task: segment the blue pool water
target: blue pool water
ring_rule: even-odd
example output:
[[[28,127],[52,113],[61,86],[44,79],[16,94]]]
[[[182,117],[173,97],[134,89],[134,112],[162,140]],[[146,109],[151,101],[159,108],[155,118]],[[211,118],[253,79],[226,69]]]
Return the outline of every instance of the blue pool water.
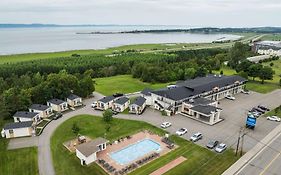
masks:
[[[118,151],[111,153],[110,152],[110,157],[119,164],[122,165],[128,164],[129,163],[151,152],[159,152],[161,148],[159,144],[150,139],[145,139],[133,144]]]

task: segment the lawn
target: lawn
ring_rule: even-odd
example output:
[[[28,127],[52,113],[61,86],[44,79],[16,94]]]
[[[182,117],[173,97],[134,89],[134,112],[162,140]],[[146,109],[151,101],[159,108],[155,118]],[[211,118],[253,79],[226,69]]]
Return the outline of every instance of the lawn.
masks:
[[[263,85],[261,82],[258,77],[255,81],[251,80],[246,84],[246,88],[249,90],[261,93],[268,93],[280,88],[279,83],[281,72],[281,60],[280,60],[273,61],[274,65],[272,67],[275,72],[275,74],[273,78],[273,80],[266,80]],[[234,75],[238,73],[233,69],[230,68],[226,66],[224,66],[218,71],[213,71],[213,73],[219,74],[221,70],[223,71],[224,75]],[[264,65],[268,65],[269,67],[270,62],[268,63],[263,63]],[[249,79],[251,79],[250,76]]]
[[[3,138],[0,138],[0,174],[7,175],[34,175],[38,175],[39,173],[38,169],[37,156],[37,148],[27,148],[12,150],[7,151],[8,140]],[[2,128],[5,122],[1,119],[0,120],[0,128]]]
[[[238,159],[231,149],[223,154],[217,154],[199,146],[175,136],[171,137],[180,147],[160,158],[155,160],[131,173],[132,174],[148,174],[163,166],[167,163],[179,156],[183,156],[187,158],[187,161],[171,170],[166,174],[180,175],[184,174],[209,175],[215,175],[220,174]],[[71,130],[73,123],[76,123],[80,129],[81,127],[80,134],[90,136],[91,138],[104,137],[106,125],[100,117],[85,115],[80,116],[68,120],[58,127],[51,139],[51,147],[55,169],[57,175],[78,175],[95,173],[95,175],[103,175],[106,173],[94,163],[89,166],[81,166],[79,158],[76,158],[75,154],[68,151],[63,147],[62,143],[75,137],[75,136]],[[138,132],[140,130],[147,129],[157,133],[163,135],[165,131],[143,122],[128,120],[114,119],[110,131],[106,133],[106,138],[112,141],[118,138]]]
[[[281,34],[280,33],[278,34],[267,34],[263,37],[260,39],[265,40],[270,40],[277,41],[281,41]]]
[[[111,95],[115,93],[130,93],[134,92],[141,91],[145,88],[157,89],[165,87],[170,83],[158,83],[154,84],[148,83],[143,82],[138,79],[132,78],[132,76],[130,75],[118,75],[120,76],[107,77],[103,78],[99,78],[95,79],[96,85],[95,84],[96,90],[96,91],[104,95]]]

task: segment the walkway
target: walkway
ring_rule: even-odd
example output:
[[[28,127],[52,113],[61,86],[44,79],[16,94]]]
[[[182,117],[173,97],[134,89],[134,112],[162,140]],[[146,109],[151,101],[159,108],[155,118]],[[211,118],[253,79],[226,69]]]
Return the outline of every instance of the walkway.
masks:
[[[167,172],[178,165],[185,161],[186,159],[186,158],[182,156],[180,157],[179,157],[176,159],[170,162],[164,166],[160,168],[149,175],[161,175]]]

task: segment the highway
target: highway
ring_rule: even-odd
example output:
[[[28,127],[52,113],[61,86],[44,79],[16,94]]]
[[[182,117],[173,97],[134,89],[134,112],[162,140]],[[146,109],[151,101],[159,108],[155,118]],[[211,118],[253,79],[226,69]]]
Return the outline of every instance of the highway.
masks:
[[[281,132],[279,132],[279,134],[272,140],[268,143],[261,143],[266,145],[249,163],[242,169],[240,170],[238,174],[241,175],[280,175],[281,173]]]

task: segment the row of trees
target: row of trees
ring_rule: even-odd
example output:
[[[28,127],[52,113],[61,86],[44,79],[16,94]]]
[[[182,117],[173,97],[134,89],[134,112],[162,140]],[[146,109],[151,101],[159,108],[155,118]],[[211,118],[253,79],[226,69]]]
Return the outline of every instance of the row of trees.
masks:
[[[94,72],[92,70],[88,70],[82,74],[73,75],[64,70],[63,70],[58,73],[52,73],[48,75],[42,75],[39,73],[34,73],[36,74],[29,73],[21,76],[13,75],[10,77],[5,79],[0,77],[0,91],[1,89],[0,98],[0,112],[2,117],[7,118],[12,115],[17,111],[22,110],[27,110],[29,106],[33,103],[46,104],[46,101],[55,98],[65,99],[69,94],[74,93],[82,97],[85,97],[89,95],[95,90],[94,83],[91,76]]]

